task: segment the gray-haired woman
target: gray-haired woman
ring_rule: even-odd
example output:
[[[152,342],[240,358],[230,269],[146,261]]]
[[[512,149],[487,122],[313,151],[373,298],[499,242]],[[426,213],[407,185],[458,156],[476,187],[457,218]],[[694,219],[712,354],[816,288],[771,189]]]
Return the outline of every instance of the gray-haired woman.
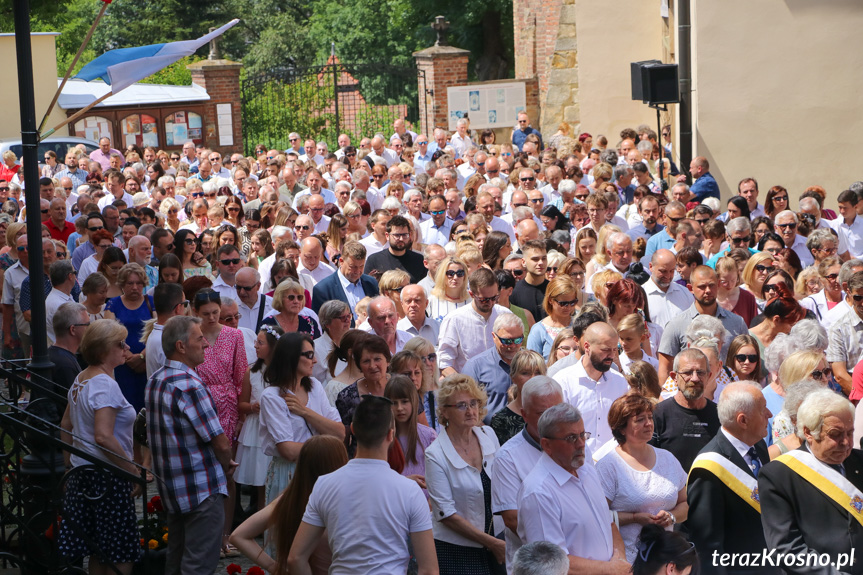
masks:
[[[331,378],[327,369],[327,359],[329,355],[340,343],[343,336],[350,328],[353,317],[349,305],[341,300],[331,300],[324,303],[319,310],[318,315],[323,334],[314,341],[315,352],[319,362],[315,365],[312,376],[325,385]]]

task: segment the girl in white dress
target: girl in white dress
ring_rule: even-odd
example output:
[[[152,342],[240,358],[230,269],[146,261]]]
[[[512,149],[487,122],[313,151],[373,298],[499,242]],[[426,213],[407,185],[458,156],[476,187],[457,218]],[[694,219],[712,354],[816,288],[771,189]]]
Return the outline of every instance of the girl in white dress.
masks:
[[[257,505],[259,510],[265,506],[264,488],[266,481],[266,476],[271,457],[264,453],[260,436],[259,416],[261,395],[266,386],[263,377],[264,370],[269,363],[276,343],[283,332],[278,326],[264,325],[258,334],[254,344],[257,360],[246,372],[238,404],[239,414],[245,417],[239,437],[236,456],[239,463],[234,479],[237,483],[256,486],[258,491]]]

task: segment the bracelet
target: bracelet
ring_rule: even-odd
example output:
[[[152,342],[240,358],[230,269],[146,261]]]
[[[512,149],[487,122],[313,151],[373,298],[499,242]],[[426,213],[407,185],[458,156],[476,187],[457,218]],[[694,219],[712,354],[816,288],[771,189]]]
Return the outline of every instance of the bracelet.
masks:
[[[671,519],[672,523],[672,525],[675,525],[677,522],[675,516],[669,511],[667,511],[667,512]]]

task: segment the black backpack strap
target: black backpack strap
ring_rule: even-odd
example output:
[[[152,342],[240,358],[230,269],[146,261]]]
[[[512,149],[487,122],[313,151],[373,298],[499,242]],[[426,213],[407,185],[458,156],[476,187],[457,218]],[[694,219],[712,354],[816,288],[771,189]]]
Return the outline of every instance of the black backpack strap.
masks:
[[[261,327],[264,318],[266,298],[266,294],[261,294],[260,307],[256,323],[255,332],[257,334]]]

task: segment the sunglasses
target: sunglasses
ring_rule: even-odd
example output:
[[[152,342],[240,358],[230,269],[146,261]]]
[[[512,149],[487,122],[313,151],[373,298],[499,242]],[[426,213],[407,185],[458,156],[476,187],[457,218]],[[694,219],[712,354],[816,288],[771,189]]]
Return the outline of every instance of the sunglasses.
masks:
[[[220,263],[225,266],[230,265],[236,265],[240,263],[242,259],[238,258],[234,258],[230,259],[224,259],[220,260]]]
[[[739,238],[732,238],[731,241],[734,244],[747,244],[751,241],[751,236],[745,236],[747,237]]]
[[[546,272],[557,273],[557,272],[559,268],[556,266],[552,267],[548,267],[546,268]]]
[[[741,363],[748,362],[754,365],[758,360],[758,354],[736,354],[734,357],[737,362]]]
[[[303,230],[303,231],[308,230],[311,228],[309,225],[296,225],[294,229],[298,231]]]
[[[776,268],[772,266],[765,266],[761,264],[756,264],[755,268],[757,272],[762,273],[766,272],[768,273],[772,273]]]
[[[316,353],[312,350],[308,350],[310,351],[300,352],[301,356],[306,358],[310,360],[314,359]]]
[[[543,198],[535,198],[529,200],[530,202],[536,204],[545,202]]]
[[[568,308],[574,306],[578,303],[578,299],[576,298],[577,299],[566,301],[559,301],[559,300],[556,302],[559,306]]]
[[[825,276],[822,276],[826,279],[830,281],[834,281],[838,278],[838,274],[834,274],[829,274]]]
[[[859,302],[863,301],[863,295],[852,295],[852,297],[855,302]],[[20,247],[19,250],[20,252]]]
[[[787,195],[785,196],[777,196],[773,198],[773,201],[776,202],[786,202],[788,201],[788,197]]]
[[[778,291],[778,285],[780,284],[776,283],[778,284],[773,284],[765,285],[763,288],[764,293]],[[780,282],[783,283],[785,282]]]
[[[421,356],[421,359],[426,362],[432,362],[436,361],[437,357],[437,353],[433,352],[427,355],[423,356]]]
[[[520,277],[524,274],[524,270],[522,269],[512,269],[511,272],[514,277]]]
[[[792,222],[792,223],[781,224],[777,224],[777,226],[781,229],[792,229],[790,230],[796,229],[797,225],[797,224]]]
[[[495,335],[501,343],[501,344],[505,346],[516,345],[520,345],[524,341],[524,337],[522,336],[517,337],[513,338],[504,338],[496,334]]]
[[[171,160],[176,161],[180,160],[180,157],[178,156],[171,156]]]
[[[221,304],[220,294],[216,291],[212,290],[210,291],[202,291],[198,292],[195,296],[195,303],[201,303],[213,302]]]
[[[243,286],[236,284],[235,286],[236,290],[241,291],[248,291],[250,292],[256,288],[258,284],[253,285],[249,286]]]
[[[447,270],[445,273],[446,277],[450,278],[457,277],[461,278],[465,276],[466,274],[464,270]],[[863,298],[863,296],[860,297]]]
[[[289,301],[303,301],[304,299],[304,295],[294,294],[287,294],[283,297]]]
[[[811,373],[811,377],[816,380],[821,380],[823,376],[824,378],[828,378],[832,376],[833,372],[832,368],[827,367],[822,370],[815,370]]]
[[[496,302],[499,300],[499,294],[491,297],[484,297],[472,296],[475,301],[482,304],[486,304]]]
[[[441,210],[437,211],[433,211],[429,213],[434,216],[439,216],[444,214],[447,212],[444,210]]]
[[[520,178],[520,181],[523,182],[531,182],[535,181],[536,178],[534,177],[530,177],[526,178]]]

